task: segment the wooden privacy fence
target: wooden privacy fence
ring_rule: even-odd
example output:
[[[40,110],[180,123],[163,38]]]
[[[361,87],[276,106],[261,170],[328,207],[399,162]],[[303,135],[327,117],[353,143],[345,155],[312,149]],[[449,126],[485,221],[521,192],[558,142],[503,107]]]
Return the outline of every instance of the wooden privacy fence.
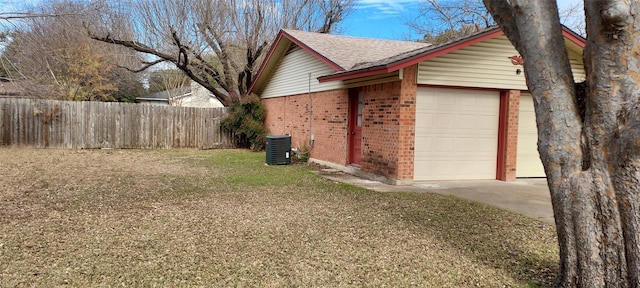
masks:
[[[124,148],[147,149],[170,148],[196,148],[205,149],[233,147],[234,142],[231,134],[221,130],[220,121],[226,114],[226,108],[205,108],[154,106],[146,104],[119,103],[113,102],[77,102],[34,99],[0,98],[0,145],[27,146],[42,148],[48,147],[57,148]]]

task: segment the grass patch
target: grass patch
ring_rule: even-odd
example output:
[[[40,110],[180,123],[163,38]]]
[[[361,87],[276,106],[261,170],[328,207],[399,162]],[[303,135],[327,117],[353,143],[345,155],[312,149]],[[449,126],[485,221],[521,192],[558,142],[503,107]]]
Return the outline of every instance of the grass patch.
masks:
[[[558,255],[554,227],[513,213],[451,197],[428,193],[379,193],[326,180],[315,175],[311,166],[304,165],[264,166],[264,153],[233,150],[176,150],[154,151],[120,150],[50,150],[0,149],[0,223],[0,287],[29,286],[303,286],[344,287],[349,286],[494,287],[546,287],[551,285],[556,272]]]
[[[252,186],[263,186],[288,185],[305,182],[309,176],[314,174],[310,170],[301,165],[265,165],[265,153],[242,151],[244,150],[231,150],[224,153],[214,153],[210,156],[199,160],[201,165],[215,166],[220,173],[215,180],[234,184]]]

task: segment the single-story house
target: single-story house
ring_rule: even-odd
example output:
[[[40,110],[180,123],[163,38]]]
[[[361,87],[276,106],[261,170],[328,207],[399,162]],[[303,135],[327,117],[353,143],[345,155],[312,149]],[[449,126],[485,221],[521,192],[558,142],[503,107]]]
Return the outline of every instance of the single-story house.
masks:
[[[210,108],[225,107],[212,93],[196,82],[192,81],[190,86],[179,87],[157,92],[135,98],[137,103],[144,103],[159,106],[172,106],[191,107]]]
[[[272,135],[291,134],[292,144],[297,149],[310,149],[310,161],[392,184],[408,184],[420,181],[466,179],[495,179],[510,181],[520,177],[546,177],[537,150],[537,136],[532,96],[528,93],[520,56],[498,27],[491,28],[443,44],[433,45],[410,42],[369,39],[287,30],[280,32],[262,65],[250,90],[260,96],[266,108],[266,125]],[[584,81],[582,53],[585,42],[584,38],[563,27],[563,34],[576,81]]]

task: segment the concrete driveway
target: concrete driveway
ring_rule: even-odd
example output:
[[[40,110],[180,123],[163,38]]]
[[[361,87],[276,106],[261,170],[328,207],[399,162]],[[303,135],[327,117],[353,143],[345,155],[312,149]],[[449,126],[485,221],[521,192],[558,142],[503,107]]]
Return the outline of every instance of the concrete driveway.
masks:
[[[495,180],[469,181],[442,181],[426,183],[418,183],[413,185],[429,191],[442,194],[453,195],[462,198],[487,204],[522,214],[532,218],[539,219],[554,225],[554,218],[549,191],[547,184],[546,179],[519,179],[512,182],[506,182]]]
[[[380,192],[398,192],[402,191],[429,192],[450,195],[490,205],[518,213],[553,224],[554,220],[549,191],[547,186],[546,179],[521,179],[511,182],[506,182],[495,180],[472,180],[450,181],[435,181],[421,182],[406,186],[395,186],[376,181],[367,180],[333,169],[323,169],[317,174],[334,181],[346,183]]]

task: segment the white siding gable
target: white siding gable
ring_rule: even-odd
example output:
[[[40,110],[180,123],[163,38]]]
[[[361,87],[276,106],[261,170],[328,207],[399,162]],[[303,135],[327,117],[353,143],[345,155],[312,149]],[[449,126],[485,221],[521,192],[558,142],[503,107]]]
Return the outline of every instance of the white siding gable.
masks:
[[[418,84],[441,85],[486,88],[527,90],[524,73],[516,74],[517,69],[523,70],[522,66],[512,64],[509,57],[519,54],[505,36],[501,36],[472,45],[420,63],[418,70]],[[573,52],[569,53],[571,65],[576,81],[584,81],[584,73],[581,55]]]
[[[269,98],[323,91],[332,90],[343,88],[343,84],[339,81],[320,83],[317,79],[318,77],[328,75],[335,72],[332,68],[297,46],[289,51],[280,61],[271,76],[261,94],[261,98]]]

